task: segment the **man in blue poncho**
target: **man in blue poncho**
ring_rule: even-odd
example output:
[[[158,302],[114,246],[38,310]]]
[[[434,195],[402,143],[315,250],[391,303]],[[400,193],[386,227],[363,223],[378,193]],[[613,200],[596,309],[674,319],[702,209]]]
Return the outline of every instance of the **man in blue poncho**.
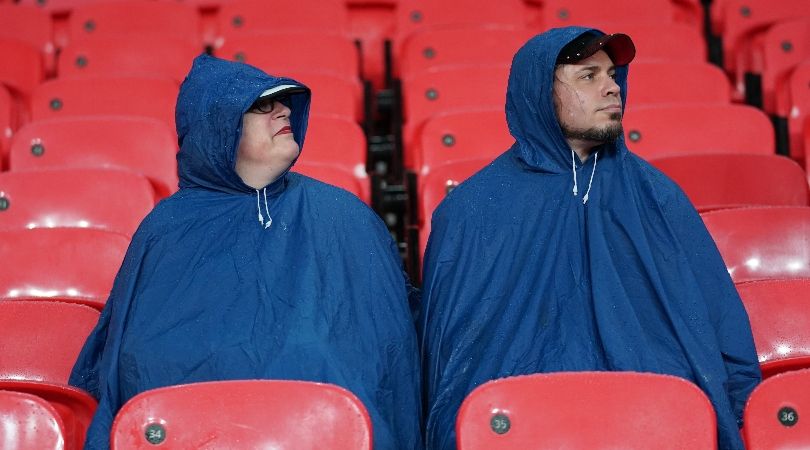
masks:
[[[641,371],[675,375],[694,382],[707,394],[716,410],[720,449],[743,449],[738,430],[746,398],[761,378],[748,318],[722,260],[701,219],[678,186],[646,162],[628,151],[622,138],[621,119],[626,97],[628,65],[636,53],[629,36],[574,27],[551,30],[533,38],[514,55],[506,100],[506,117],[515,145],[454,190],[435,211],[425,261],[423,295],[419,321],[426,397],[426,442],[428,449],[455,449],[454,427],[458,408],[467,394],[486,381],[507,376],[560,371]]]
[[[99,322],[81,352],[69,382],[88,391],[99,400],[99,406],[89,430],[85,449],[101,449],[109,447],[109,432],[115,413],[128,399],[145,390],[174,384],[227,379],[288,379],[327,382],[345,387],[361,399],[372,418],[375,449],[421,449],[419,369],[416,336],[408,301],[409,287],[395,246],[382,220],[356,197],[340,189],[288,171],[304,145],[310,102],[309,89],[292,79],[272,77],[248,65],[199,56],[181,87],[175,111],[179,141],[178,166],[181,190],[154,208],[135,234]]]

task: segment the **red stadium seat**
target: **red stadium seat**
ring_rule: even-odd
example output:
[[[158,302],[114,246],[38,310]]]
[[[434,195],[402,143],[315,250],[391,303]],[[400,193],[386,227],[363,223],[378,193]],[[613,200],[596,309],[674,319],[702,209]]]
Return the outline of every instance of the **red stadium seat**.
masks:
[[[222,3],[218,13],[218,31],[220,36],[232,36],[245,32],[304,31],[326,30],[342,32],[348,31],[349,17],[346,3],[342,1],[326,1],[308,0],[292,2],[268,2],[264,0],[230,0]]]
[[[174,111],[179,88],[176,82],[163,78],[118,77],[84,78],[54,79],[41,84],[32,95],[31,106],[31,114],[34,121],[46,119],[79,116],[118,115],[156,118],[167,124],[171,129],[175,129],[174,120]]]
[[[150,180],[158,198],[166,197],[177,190],[178,181],[176,163],[177,141],[175,133],[162,121],[146,117],[106,116],[80,116],[35,121],[20,129],[13,140],[10,155],[10,168],[15,171],[20,170],[54,168],[114,168],[127,170],[143,175]]]
[[[706,63],[706,47],[705,40],[697,27],[683,23],[673,22],[669,23],[657,21],[651,22],[629,21],[625,18],[620,22],[596,22],[591,25],[607,33],[623,33],[629,35],[633,40],[636,50],[636,54],[630,71],[631,75],[639,62]],[[679,73],[685,75],[689,72],[682,68]],[[668,86],[662,82],[661,86]]]
[[[810,116],[810,61],[805,61],[797,66],[793,71],[789,80],[788,93],[787,98],[779,108],[778,115],[787,119],[790,149],[790,156],[795,159],[806,161],[806,153],[810,147],[804,144],[802,135],[805,124]]]
[[[628,107],[623,122],[626,144],[636,154],[647,159],[686,154],[702,153],[775,154],[774,132],[769,118],[761,111],[749,106],[716,104],[696,105],[673,105]]]
[[[4,84],[15,95],[23,99],[27,99],[38,84],[43,80],[45,75],[43,62],[39,49],[25,42],[0,37],[0,54],[3,61],[0,65],[0,84]]]
[[[368,450],[372,448],[371,423],[364,406],[353,394],[335,385],[300,381],[270,380],[206,382],[167,387],[144,392],[130,399],[119,411],[113,424],[111,435],[111,450],[153,449],[157,444],[167,448],[320,448],[336,450]]]
[[[36,396],[20,392],[4,390],[0,392],[0,443],[4,443],[4,448],[12,449],[63,450],[65,446],[65,425],[55,408],[46,401]]]
[[[492,160],[505,151],[514,143],[514,139],[509,132],[503,110],[488,110],[442,113],[435,115],[426,121],[419,135],[419,146],[413,151],[415,166],[423,177],[434,167],[472,159]]]
[[[7,89],[0,83],[0,170],[7,166],[7,156],[13,134],[16,127],[16,118],[15,103]]]
[[[367,179],[362,182],[351,172],[349,172],[343,168],[325,164],[300,162],[296,164],[292,169],[292,171],[340,188],[350,192],[369,205],[371,204],[370,186],[363,186],[370,184]]]
[[[778,113],[777,100],[778,91],[788,91],[792,71],[803,61],[810,61],[810,14],[806,17],[778,23],[769,28],[763,38],[763,58],[761,71],[763,107],[767,112]]]
[[[628,77],[628,83],[629,87],[627,104],[632,108],[651,105],[675,103],[714,103],[729,104],[731,100],[731,87],[725,74],[716,66],[702,62],[689,62],[673,61],[671,62],[633,62]]]
[[[715,414],[709,400],[697,386],[683,379],[664,375],[628,372],[570,372],[512,377],[487,382],[470,393],[461,406],[456,424],[458,450],[489,450],[497,448],[580,449],[634,448],[639,449],[716,449],[716,433]]]
[[[0,38],[17,40],[22,41],[36,48],[41,52],[43,67],[50,68],[54,62],[55,48],[53,41],[53,31],[50,16],[36,7],[6,4],[1,4],[0,9]]]
[[[101,229],[132,236],[143,218],[149,213],[154,205],[154,193],[147,179],[133,172],[107,169],[59,169],[0,173],[0,230],[18,230],[36,228],[57,228],[68,227]]]
[[[772,450],[801,449],[810,448],[810,423],[807,419],[810,415],[810,378],[810,370],[800,370],[780,374],[764,381],[753,391],[747,403],[744,414],[744,434],[747,450]]]
[[[49,301],[0,301],[0,351],[0,390],[11,390],[33,394],[49,402],[57,412],[64,423],[66,448],[72,449],[81,448],[84,440],[85,433],[96,407],[96,402],[88,393],[67,385],[70,372],[85,341],[98,320],[99,312],[87,306]]]
[[[764,379],[777,373],[810,367],[810,295],[810,279],[788,279],[786,280],[764,280],[738,284],[737,288],[742,299],[749,317],[760,364]]]
[[[401,68],[400,73],[402,78],[407,78],[415,74],[429,69],[462,64],[480,64],[485,65],[500,64],[509,65],[516,51],[537,32],[528,28],[500,25],[470,25],[465,27],[445,28],[430,28],[410,34],[403,44],[398,60]],[[475,41],[475,46],[469,43]]]
[[[312,92],[310,115],[336,115],[348,118],[361,124],[364,118],[363,101],[363,89],[359,80],[355,77],[342,76],[314,71],[286,71],[282,73],[273,73],[273,75],[283,76],[292,78],[308,86]]]
[[[610,2],[605,2],[594,0],[543,0],[543,25],[547,28],[561,27],[575,25],[589,26],[594,24],[608,22],[624,22],[631,18],[632,22],[645,23],[668,23],[673,22],[675,15],[675,6],[668,0],[649,0],[642,2],[631,0],[614,0]]]
[[[183,80],[190,69],[194,58],[202,52],[202,47],[194,44],[189,40],[168,36],[142,35],[118,35],[95,38],[74,39],[60,54],[59,75],[65,77],[137,76],[170,78],[179,83]]]
[[[767,279],[777,279],[810,278],[810,207],[754,207],[748,208],[718,210],[702,214],[703,221],[714,240],[724,260],[730,275],[736,283]]]
[[[453,66],[421,72],[403,81],[403,106],[405,121],[403,132],[405,147],[405,166],[411,168],[415,168],[410,149],[426,119],[438,113],[456,111],[490,109],[503,109],[506,99],[506,89],[509,73],[509,65],[485,66],[468,66]]]
[[[103,39],[111,35],[127,34],[132,35],[155,34],[190,40],[194,42],[201,42],[200,18],[196,9],[181,2],[140,0],[128,0],[124,1],[85,2],[73,8],[70,17],[70,27],[69,32],[71,40],[88,38]]]
[[[114,278],[122,262],[130,240],[126,235],[96,229],[62,228],[40,229],[0,231],[0,260],[15,262],[4,266],[4,270],[0,272],[0,298],[58,298],[63,301],[90,305],[98,308],[103,307],[112,287]]]
[[[358,196],[370,204],[370,184],[366,170],[366,154],[367,148],[366,139],[362,129],[354,122],[346,118],[334,116],[324,116],[312,115],[308,125],[306,139],[299,161],[305,164],[313,164],[321,166],[333,167],[355,178],[361,189]]]
[[[682,188],[698,211],[703,212],[718,209],[752,206],[808,206],[808,184],[806,174],[796,162],[785,157],[774,155],[736,154],[706,154],[680,155],[653,159],[649,161],[672,179]]]

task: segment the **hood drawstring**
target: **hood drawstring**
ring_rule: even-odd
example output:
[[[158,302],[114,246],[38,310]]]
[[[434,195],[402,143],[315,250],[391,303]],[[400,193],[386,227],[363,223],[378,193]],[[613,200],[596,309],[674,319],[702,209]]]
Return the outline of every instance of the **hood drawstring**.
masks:
[[[594,155],[594,163],[591,175],[590,176],[588,187],[584,196],[583,197],[583,204],[586,204],[589,198],[589,193],[591,189],[596,167],[597,162],[598,158],[598,150]],[[572,161],[572,171],[573,179],[574,183],[572,192],[574,196],[578,196],[578,188],[576,172],[575,157],[575,152],[571,149]]]
[[[258,188],[256,191],[257,196],[257,200],[258,220],[264,227],[266,229],[270,227],[272,223],[272,218],[270,215],[267,200],[266,192],[266,188],[263,189],[265,211],[267,215],[267,222],[265,223],[260,206],[260,198]]]

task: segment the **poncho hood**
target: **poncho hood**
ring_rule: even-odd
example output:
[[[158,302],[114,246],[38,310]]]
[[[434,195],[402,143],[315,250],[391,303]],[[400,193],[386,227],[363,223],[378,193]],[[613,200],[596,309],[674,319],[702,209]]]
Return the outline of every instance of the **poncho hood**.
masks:
[[[190,188],[199,187],[226,192],[252,192],[256,189],[245,184],[235,171],[236,155],[241,135],[243,116],[256,99],[265,91],[283,85],[306,86],[290,78],[273,77],[254,67],[243,63],[228,61],[206,55],[200,55],[195,59],[191,70],[181,86],[176,106],[176,124],[180,150],[177,157],[180,188]],[[294,137],[302,152],[307,128],[310,105],[310,95],[308,91],[303,93],[291,94],[290,121]],[[283,186],[285,177],[283,174],[268,186],[274,190]]]

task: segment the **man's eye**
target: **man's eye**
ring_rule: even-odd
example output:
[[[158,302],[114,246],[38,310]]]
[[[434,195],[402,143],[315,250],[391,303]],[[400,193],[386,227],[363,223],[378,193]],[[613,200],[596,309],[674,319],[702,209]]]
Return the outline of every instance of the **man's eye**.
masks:
[[[616,78],[616,73],[612,73],[608,75],[611,77],[610,78],[615,80]]]
[[[594,78],[594,74],[590,73],[586,74],[581,77],[583,79],[590,80]]]

